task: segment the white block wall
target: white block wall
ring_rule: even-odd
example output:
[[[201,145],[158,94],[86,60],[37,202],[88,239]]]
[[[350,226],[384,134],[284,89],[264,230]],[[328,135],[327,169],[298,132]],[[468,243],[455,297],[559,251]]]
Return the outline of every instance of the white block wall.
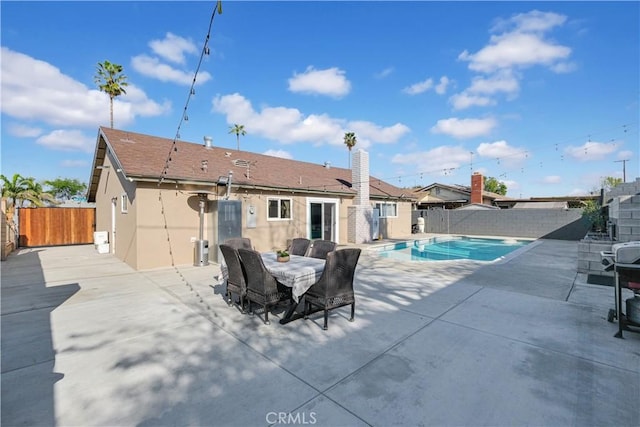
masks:
[[[348,242],[357,244],[362,243],[367,243],[372,241],[372,226],[373,208],[370,206],[348,206]]]
[[[357,193],[354,200],[354,205],[363,205],[370,206],[369,198],[370,194],[369,189],[369,157],[368,153],[360,149],[353,155],[352,172],[352,184],[353,188]]]

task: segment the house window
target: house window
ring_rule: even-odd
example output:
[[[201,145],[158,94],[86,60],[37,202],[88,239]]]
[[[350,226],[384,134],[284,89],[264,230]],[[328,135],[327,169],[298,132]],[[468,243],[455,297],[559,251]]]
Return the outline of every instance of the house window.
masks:
[[[121,199],[121,213],[128,213],[128,207],[129,201],[128,203],[128,198],[127,194],[121,194],[120,201]]]
[[[436,195],[439,195],[440,193],[440,188],[437,187],[435,190]]]
[[[386,202],[384,203],[377,203],[375,204],[375,208],[379,210],[380,214],[380,218],[395,217],[397,217],[397,203]]]
[[[269,198],[268,201],[268,220],[276,220],[291,219],[291,199]]]

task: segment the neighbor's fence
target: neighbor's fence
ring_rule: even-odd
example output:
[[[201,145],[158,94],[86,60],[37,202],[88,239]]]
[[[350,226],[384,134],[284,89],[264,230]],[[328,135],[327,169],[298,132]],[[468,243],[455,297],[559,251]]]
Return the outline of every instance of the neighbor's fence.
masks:
[[[0,260],[5,260],[8,255],[16,248],[17,238],[17,227],[13,220],[13,212],[8,212],[6,199],[2,199],[0,203],[0,208],[1,212],[0,217],[1,221],[0,254]]]
[[[95,208],[64,208],[55,207],[51,208],[18,208],[19,226],[19,247],[51,246],[93,243],[93,234],[95,227]]]
[[[412,224],[417,224],[417,217],[425,217],[425,233],[431,233],[498,236],[540,238],[567,240],[581,240],[587,233],[591,225],[582,218],[582,208],[564,210],[560,209],[513,209],[491,210],[450,210],[440,209],[418,210],[412,212]]]

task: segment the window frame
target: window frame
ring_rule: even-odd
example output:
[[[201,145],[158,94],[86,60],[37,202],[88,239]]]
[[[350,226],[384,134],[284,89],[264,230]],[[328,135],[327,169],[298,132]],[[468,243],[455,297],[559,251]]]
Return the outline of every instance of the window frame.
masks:
[[[267,197],[267,221],[289,221],[293,220],[293,202],[292,198],[288,197]],[[278,201],[278,217],[270,217],[270,205],[272,201]],[[289,217],[282,217],[283,201],[289,201]]]
[[[126,214],[128,213],[129,201],[128,196],[125,192],[120,195],[120,204],[121,208],[120,210],[121,214]]]
[[[398,203],[396,202],[376,202],[374,208],[378,209],[379,213],[379,218],[398,218]],[[382,207],[386,207],[387,206],[393,206],[394,208],[394,214],[392,215],[387,215],[387,209]]]

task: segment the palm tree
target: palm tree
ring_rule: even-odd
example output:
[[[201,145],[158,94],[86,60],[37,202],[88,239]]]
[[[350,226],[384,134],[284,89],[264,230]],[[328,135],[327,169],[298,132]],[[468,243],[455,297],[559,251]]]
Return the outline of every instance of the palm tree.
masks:
[[[17,206],[23,206],[26,200],[35,206],[42,206],[46,203],[55,203],[54,197],[49,193],[43,191],[42,185],[35,181],[33,177],[24,178],[19,174],[14,174],[10,181],[5,175],[0,175],[2,182],[2,198],[6,197],[10,203],[8,207],[13,211]]]
[[[24,184],[24,179],[21,175],[15,173],[10,181],[5,175],[0,175],[0,179],[2,180],[2,187],[1,196],[8,199],[8,206],[11,210],[15,209],[17,202],[22,199],[23,194],[26,190]]]
[[[348,147],[349,151],[349,168],[351,167],[350,165],[351,155],[350,155],[352,148],[356,145],[357,141],[357,140],[356,136],[354,132],[346,132],[344,136],[344,142],[347,147]]]
[[[111,63],[105,60],[103,63],[98,63],[97,68],[97,73],[94,78],[99,90],[108,94],[110,99],[110,120],[111,128],[113,128],[113,102],[116,97],[126,93],[125,87],[128,86],[127,77],[122,72],[124,68],[120,65]]]
[[[55,204],[56,202],[55,198],[50,192],[45,192],[41,184],[35,181],[34,177],[24,178],[25,194],[25,200],[27,200],[33,205],[37,207],[43,206],[46,204]]]
[[[240,150],[240,145],[239,141],[240,135],[241,135],[245,136],[246,132],[243,125],[234,124],[233,126],[230,126],[230,130],[229,133],[233,133],[236,134],[237,138],[237,150]]]

